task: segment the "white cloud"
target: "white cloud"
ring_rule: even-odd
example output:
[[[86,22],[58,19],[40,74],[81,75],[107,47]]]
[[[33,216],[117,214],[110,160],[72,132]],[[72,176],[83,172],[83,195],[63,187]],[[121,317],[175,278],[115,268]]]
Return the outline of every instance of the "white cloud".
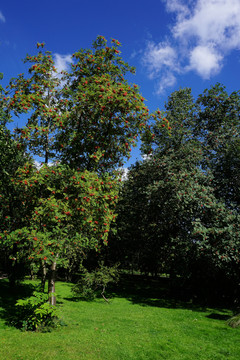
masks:
[[[58,53],[54,54],[55,62],[55,66],[57,69],[58,73],[61,73],[61,71],[65,71],[68,70],[70,64],[73,62],[72,59],[71,55],[65,55],[57,54]]]
[[[150,78],[154,78],[164,67],[167,68],[171,68],[176,67],[176,59],[177,55],[175,49],[167,44],[165,43],[154,44],[153,42],[148,42],[146,50],[143,59],[144,64],[147,66]]]
[[[165,72],[159,80],[156,86],[156,94],[160,95],[160,94],[164,93],[165,89],[170,87],[170,88],[174,86],[177,82],[177,80],[173,73],[171,72]]]
[[[213,49],[207,46],[199,46],[201,45],[197,46],[191,51],[189,60],[190,62],[190,66],[189,64],[188,70],[194,70],[204,79],[208,79],[212,76],[219,72],[221,70],[222,66],[221,64],[222,56],[219,54]]]
[[[40,169],[42,165],[43,164],[38,161],[36,160],[35,159],[34,163],[37,169]]]
[[[148,42],[143,58],[143,63],[147,69],[149,79],[157,79],[156,92],[158,94],[162,94],[167,87],[172,87],[176,82],[176,77],[174,76],[174,72],[181,72],[178,62],[178,55],[175,49],[167,43],[163,43],[155,44],[151,41],[152,42]]]
[[[174,37],[180,39],[184,38],[191,39],[196,38],[196,40],[199,44],[206,45],[210,43],[218,47],[222,50],[235,48],[240,46],[240,0],[198,0],[192,14],[178,20],[172,30]]]
[[[122,167],[118,169],[119,173],[120,176],[122,181],[127,180],[128,178],[129,169],[127,168]]]
[[[173,13],[175,16],[168,39],[168,44],[152,42],[146,46],[146,50],[144,54],[144,63],[147,68],[150,79],[158,77],[162,81],[162,85],[158,86],[160,94],[164,87],[175,85],[174,79],[178,73],[185,73],[191,71],[195,71],[198,75],[204,79],[208,79],[220,72],[223,66],[223,61],[232,50],[240,50],[240,0],[161,0],[165,3],[167,11]]]
[[[152,154],[143,154],[142,157],[143,161],[146,161],[151,160],[152,156]]]
[[[0,10],[0,21],[1,21],[5,23],[6,21],[6,20],[2,12]]]
[[[169,12],[175,12],[177,15],[179,21],[182,18],[180,17],[185,17],[189,15],[190,12],[187,4],[185,3],[188,1],[183,2],[179,0],[165,0],[166,4],[166,10]]]
[[[40,162],[36,160],[35,159],[34,163],[36,167],[38,170],[44,165],[46,165],[45,163],[44,161],[42,162]],[[49,162],[47,165],[47,166],[56,166],[57,164],[57,162]]]

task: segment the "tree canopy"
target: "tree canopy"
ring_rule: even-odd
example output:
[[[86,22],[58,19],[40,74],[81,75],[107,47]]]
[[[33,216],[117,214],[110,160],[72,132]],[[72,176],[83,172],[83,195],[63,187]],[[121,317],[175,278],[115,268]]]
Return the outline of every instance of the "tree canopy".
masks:
[[[82,255],[92,248],[99,250],[101,244],[106,244],[110,225],[115,218],[114,209],[118,193],[119,175],[114,170],[122,164],[123,159],[129,156],[137,138],[146,127],[149,113],[137,85],[128,83],[125,76],[128,71],[135,72],[132,68],[120,58],[119,43],[115,38],[109,48],[104,37],[99,36],[93,44],[92,49],[82,49],[73,54],[71,68],[68,72],[58,73],[51,53],[44,50],[44,44],[38,44],[38,53],[32,56],[27,55],[24,63],[29,64],[28,74],[20,74],[11,80],[3,102],[4,110],[9,117],[10,112],[16,116],[24,114],[27,118],[26,124],[15,129],[14,143],[19,151],[24,151],[26,161],[24,166],[17,166],[11,174],[11,182],[14,189],[13,196],[1,195],[1,200],[5,205],[5,210],[2,214],[1,234],[2,244],[7,247],[14,262],[24,261],[31,267],[40,267],[42,272],[43,288],[46,276],[49,270],[49,292],[55,293],[54,282],[57,265],[68,266],[72,253]],[[39,169],[33,161],[37,155],[44,164]],[[14,206],[18,213],[17,217],[9,209]]]
[[[236,92],[227,97],[224,88],[218,84],[194,101],[189,88],[179,90],[170,95],[164,111],[160,112],[159,118],[152,123],[151,133],[154,133],[152,147],[152,155],[145,160],[132,166],[128,175],[128,179],[124,182],[117,211],[119,214],[117,219],[118,237],[113,239],[111,243],[113,253],[117,251],[121,254],[123,263],[130,267],[155,274],[165,272],[173,276],[181,274],[185,279],[200,277],[205,280],[223,276],[234,279],[236,286],[239,272],[239,255],[240,247],[238,190],[239,162],[238,144],[239,138],[239,114],[236,110],[239,99]],[[219,99],[226,99],[227,105],[219,104]],[[171,131],[166,130],[170,125]],[[215,109],[216,115],[211,111]]]
[[[52,53],[46,50],[44,43],[38,44],[36,55],[26,55],[25,61],[27,72],[12,79],[6,89],[0,88],[0,237],[1,255],[9,273],[18,274],[17,267],[22,266],[27,272],[41,274],[43,292],[47,277],[49,281],[49,293],[55,293],[55,276],[58,268],[71,268],[77,265],[93,250],[98,253],[111,239],[108,254],[112,262],[121,262],[120,267],[155,274],[167,273],[172,277],[180,276],[186,281],[193,279],[219,279],[232,280],[236,286],[239,277],[240,227],[239,201],[240,171],[240,146],[239,133],[240,93],[236,91],[229,95],[223,85],[217,84],[206,90],[195,101],[190,88],[181,89],[170,94],[164,109],[150,114],[138,87],[127,80],[128,73],[134,73],[134,69],[121,59],[120,52],[120,43],[113,38],[109,47],[104,37],[98,36],[91,49],[80,49],[74,53],[68,70],[58,73]],[[126,180],[122,181],[119,169],[139,139],[142,139],[142,151],[145,155],[145,160],[132,165]],[[8,124],[15,116],[26,119],[24,124],[15,128],[13,134],[8,128]],[[52,305],[56,301],[52,295]]]

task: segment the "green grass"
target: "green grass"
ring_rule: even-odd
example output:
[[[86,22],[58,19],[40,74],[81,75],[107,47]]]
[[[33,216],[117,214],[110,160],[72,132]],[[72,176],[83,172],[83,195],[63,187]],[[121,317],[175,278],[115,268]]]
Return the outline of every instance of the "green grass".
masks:
[[[232,315],[232,311],[228,309],[195,305],[189,302],[184,302],[170,296],[160,284],[154,282],[150,284],[136,281],[128,283],[124,281],[118,288],[114,294],[109,305],[101,298],[93,302],[79,301],[72,296],[70,284],[58,282],[57,286],[58,300],[62,319],[66,325],[59,328],[50,333],[43,333],[23,332],[7,325],[8,315],[16,298],[16,294],[8,292],[7,280],[0,280],[0,360],[60,360],[65,359],[100,360],[157,360],[164,359],[171,360],[190,359],[209,360],[238,359],[240,354],[239,329],[233,329],[226,324],[226,319]],[[22,289],[26,291],[28,281]]]

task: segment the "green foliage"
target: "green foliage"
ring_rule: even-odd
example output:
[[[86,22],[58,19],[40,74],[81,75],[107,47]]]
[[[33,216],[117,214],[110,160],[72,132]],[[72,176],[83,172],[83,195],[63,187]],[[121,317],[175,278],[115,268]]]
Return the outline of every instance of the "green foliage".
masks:
[[[240,314],[239,314],[237,315],[236,315],[230,318],[227,322],[227,324],[233,328],[236,328],[240,326]]]
[[[140,93],[137,85],[128,83],[124,76],[135,70],[122,60],[118,48],[121,44],[113,38],[109,48],[105,37],[98,36],[91,49],[81,49],[73,54],[71,69],[58,75],[51,52],[45,50],[44,43],[37,45],[38,51],[36,55],[28,55],[24,61],[28,66],[28,74],[21,74],[11,80],[4,97],[0,95],[0,101],[7,115],[11,113],[17,116],[24,114],[27,119],[25,126],[15,129],[16,148],[32,156],[39,156],[45,163],[39,170],[31,162],[27,162],[11,175],[11,180],[14,190],[12,199],[3,193],[0,203],[4,205],[3,221],[0,225],[1,243],[7,248],[11,261],[16,262],[22,261],[32,269],[38,265],[44,274],[50,269],[60,266],[67,267],[69,262],[85,255],[91,248],[99,251],[102,244],[106,245],[111,224],[115,218],[114,209],[118,195],[118,174],[113,170],[122,163],[123,159],[131,155],[131,146],[136,146],[136,140],[146,126],[149,116],[149,112]],[[53,167],[49,166],[49,161],[55,161]],[[14,205],[15,212],[8,211]],[[14,216],[17,210],[20,216]]]
[[[224,86],[217,84],[209,89],[206,89],[203,94],[199,96],[196,102],[200,109],[196,120],[195,129],[195,135],[201,137],[203,144],[202,149],[204,156],[203,167],[208,167],[212,170],[214,177],[214,181],[215,193],[218,198],[223,198],[228,207],[235,208],[239,208],[240,201],[239,196],[239,187],[240,183],[239,176],[239,146],[240,124],[239,118],[240,104],[240,92],[238,91],[228,94]]]
[[[119,279],[119,272],[118,268],[119,264],[110,267],[105,265],[102,262],[99,267],[94,270],[90,272],[82,266],[80,269],[81,273],[81,277],[78,281],[73,287],[73,292],[77,295],[84,299],[89,300],[93,300],[100,292],[104,299],[104,300],[108,302],[104,295],[105,290],[108,284],[112,283],[116,283]]]
[[[6,102],[6,93],[0,85],[0,162],[0,236],[0,267],[11,276],[11,279],[18,279],[21,272],[25,265],[21,264],[18,264],[17,268],[13,269],[11,262],[9,259],[10,252],[8,247],[3,241],[2,231],[5,231],[5,234],[19,226],[23,226],[26,213],[21,211],[21,203],[17,197],[17,192],[12,181],[12,177],[16,175],[17,168],[23,165],[27,158],[26,154],[24,152],[24,148],[19,148],[18,144],[7,127],[7,124],[12,120]],[[16,248],[11,250],[13,258],[15,256]],[[15,220],[13,222],[9,222],[10,218]]]
[[[17,319],[15,325],[23,330],[38,331],[44,332],[49,330],[57,325],[57,317],[58,313],[57,312],[56,307],[50,305],[48,301],[49,301],[49,295],[44,293],[35,291],[32,296],[26,299],[19,299],[16,303],[16,315]]]
[[[10,82],[8,95],[6,99],[7,107],[17,115],[25,113],[29,116],[26,126],[20,129],[16,129],[20,146],[25,143],[31,154],[43,157],[45,162],[58,159],[74,168],[103,171],[110,170],[122,163],[124,157],[130,156],[131,146],[135,146],[136,139],[145,127],[149,116],[148,110],[144,103],[144,98],[140,95],[138,86],[130,83],[124,77],[127,73],[135,70],[121,59],[119,49],[120,43],[113,39],[109,48],[104,37],[98,36],[91,49],[82,49],[74,53],[72,57],[73,62],[70,70],[59,75],[54,65],[54,60],[50,52],[45,50],[43,44],[36,55],[26,57],[25,63],[29,65],[29,76],[21,74]]]
[[[45,165],[38,170],[28,163],[24,168],[20,168],[14,181],[22,213],[26,212],[25,226],[9,231],[5,221],[2,225],[2,241],[11,249],[18,249],[11,257],[13,261],[27,258],[29,264],[37,263],[49,265],[56,261],[60,266],[68,267],[69,253],[72,249],[80,255],[91,249],[100,250],[102,245],[106,245],[111,223],[115,221],[114,209],[116,205],[119,182],[106,174],[100,178],[97,174],[89,171],[79,172],[62,165],[49,166]],[[7,220],[10,225],[15,220],[9,216]]]
[[[169,97],[165,113],[157,112],[157,116],[151,128],[153,135],[153,151],[151,156],[143,162],[135,164],[128,173],[128,179],[124,182],[117,211],[119,214],[117,219],[118,235],[111,242],[111,254],[121,258],[121,262],[130,268],[153,274],[165,272],[173,276],[182,275],[185,280],[192,278],[194,282],[215,281],[224,276],[225,281],[233,280],[236,286],[239,272],[240,236],[239,227],[240,219],[237,190],[239,190],[239,180],[237,136],[239,124],[238,92],[226,99],[228,107],[218,105],[218,101],[211,95],[222,90],[217,86],[204,94],[204,103],[201,96],[195,103],[190,89],[183,89],[175,92]],[[219,144],[212,143],[210,138],[219,138]],[[229,175],[224,178],[223,177],[224,170]],[[208,126],[212,127],[210,136]],[[213,107],[216,111],[214,119]],[[165,126],[169,122],[170,126]],[[169,132],[167,127],[171,127]]]

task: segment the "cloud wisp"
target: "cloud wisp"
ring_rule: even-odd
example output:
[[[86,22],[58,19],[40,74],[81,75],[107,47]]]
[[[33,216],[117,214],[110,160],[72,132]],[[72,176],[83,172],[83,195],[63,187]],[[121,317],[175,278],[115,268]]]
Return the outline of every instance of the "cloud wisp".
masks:
[[[6,21],[5,17],[1,11],[0,12],[0,22],[1,22],[5,23]]]
[[[72,56],[68,54],[69,55],[63,55],[56,53],[54,54],[55,66],[59,74],[63,71],[67,71],[68,70],[71,63],[73,62],[72,57]]]
[[[240,50],[240,0],[163,0],[167,11],[175,15],[173,23],[171,27],[167,42],[155,43],[152,41],[147,44],[143,57],[143,62],[147,69],[150,80],[157,77],[159,84],[157,92],[162,93],[166,87],[170,87],[176,83],[176,75],[183,74],[192,71],[198,74],[202,79],[209,79],[219,73],[223,66],[223,61],[232,50]]]

